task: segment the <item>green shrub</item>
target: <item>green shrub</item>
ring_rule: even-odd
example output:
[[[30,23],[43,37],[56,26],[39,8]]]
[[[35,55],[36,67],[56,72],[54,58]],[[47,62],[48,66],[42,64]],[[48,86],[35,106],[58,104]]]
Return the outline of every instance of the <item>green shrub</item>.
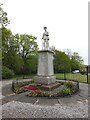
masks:
[[[72,94],[72,92],[69,88],[65,88],[62,90],[63,94],[70,95]]]
[[[68,88],[71,88],[75,85],[71,82],[65,82],[64,85],[65,86]]]
[[[4,79],[8,79],[14,77],[14,73],[13,70],[10,69],[4,66],[2,68],[2,78]]]

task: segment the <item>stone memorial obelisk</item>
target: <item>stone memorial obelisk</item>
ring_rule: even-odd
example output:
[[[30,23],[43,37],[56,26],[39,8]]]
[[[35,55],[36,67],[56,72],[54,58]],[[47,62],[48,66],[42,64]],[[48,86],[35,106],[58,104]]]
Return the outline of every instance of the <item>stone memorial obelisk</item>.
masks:
[[[40,84],[45,84],[46,85],[51,84],[56,82],[56,79],[54,75],[53,66],[53,53],[54,55],[53,50],[52,52],[49,48],[49,33],[47,31],[47,27],[44,27],[45,32],[43,33],[42,42],[43,43],[42,46],[42,50],[39,50],[38,53],[38,65],[37,76],[35,76],[34,80],[35,78],[35,83]]]

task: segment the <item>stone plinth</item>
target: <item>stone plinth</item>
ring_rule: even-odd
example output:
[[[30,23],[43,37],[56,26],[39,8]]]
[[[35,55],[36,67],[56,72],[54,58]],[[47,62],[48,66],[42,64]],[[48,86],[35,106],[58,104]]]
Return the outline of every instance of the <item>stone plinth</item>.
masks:
[[[56,81],[56,77],[54,76],[35,76],[34,79],[35,79],[35,83],[40,84],[49,84],[57,82]]]
[[[56,81],[53,70],[53,52],[49,50],[40,50],[42,51],[38,51],[38,67],[37,76],[35,76],[35,79],[34,77],[36,83],[41,84],[50,84],[56,82]]]

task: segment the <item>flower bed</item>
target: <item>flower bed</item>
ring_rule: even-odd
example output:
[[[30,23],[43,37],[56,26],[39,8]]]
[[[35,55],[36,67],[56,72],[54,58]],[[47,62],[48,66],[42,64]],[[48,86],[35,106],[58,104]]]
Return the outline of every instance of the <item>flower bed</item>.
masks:
[[[22,87],[24,86],[32,83],[33,83],[33,79],[32,81],[27,81],[19,82],[17,81],[12,83],[12,88],[13,92],[17,93],[21,93],[29,90],[26,89]]]
[[[24,89],[24,88],[17,85],[15,85],[13,92],[14,90],[14,92],[19,94],[20,93],[28,91],[29,90]]]
[[[35,84],[31,84],[27,85],[25,83],[21,83],[20,85],[20,83],[15,85],[15,90],[14,91],[15,93],[19,93],[27,91],[31,91],[26,95],[30,97],[31,97],[35,96],[33,97],[58,97],[62,96],[71,95],[75,93],[79,90],[78,85],[79,84],[75,84],[71,82],[65,82],[63,85],[62,83],[63,89],[59,89],[59,87],[57,90],[57,88],[54,90],[48,90],[42,89],[42,87],[40,84],[39,86]]]
[[[27,96],[32,97],[32,96],[37,97],[43,97],[41,96],[46,97],[57,97],[64,96],[71,95],[77,92],[78,90],[78,89],[77,85],[72,83],[73,82],[66,82],[68,83],[65,82],[63,86],[63,89],[62,90],[54,91],[47,91],[39,89],[38,89],[35,91],[28,93]]]
[[[38,88],[33,86],[24,86],[23,88],[27,90],[34,90],[32,91],[37,90],[38,90]]]

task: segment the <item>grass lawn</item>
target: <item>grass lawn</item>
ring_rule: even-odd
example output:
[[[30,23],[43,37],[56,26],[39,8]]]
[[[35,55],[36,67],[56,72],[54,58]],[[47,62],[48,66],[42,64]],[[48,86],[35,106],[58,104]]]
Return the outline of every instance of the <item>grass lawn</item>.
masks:
[[[78,74],[66,73],[66,80],[76,80],[80,82],[84,82],[87,83],[87,76],[85,75]],[[64,74],[62,73],[57,73],[56,75],[55,73],[56,79],[58,79],[63,80],[64,78]],[[17,75],[13,78],[11,78],[11,80],[22,79],[23,79],[23,75]],[[28,78],[32,78],[37,74],[31,74],[29,75],[24,75],[25,80],[27,78],[30,79]],[[10,79],[9,78],[9,80],[10,80]],[[89,81],[89,83],[90,83],[90,82]]]
[[[66,73],[66,80],[76,80],[80,82],[85,82],[86,84],[87,80],[87,76],[85,75],[78,74]],[[59,79],[64,79],[64,74],[59,73],[61,74],[55,74],[56,78]]]
[[[85,75],[78,74],[66,73],[66,80],[78,80],[80,82],[85,82],[86,84],[87,80],[87,76]],[[64,74],[60,73],[54,75],[57,77],[55,78],[63,80],[64,78]],[[30,74],[32,75],[24,75],[24,78],[33,78],[34,75],[35,77],[35,74]],[[23,75],[18,75],[13,79],[22,79],[23,77]]]
[[[16,75],[12,78],[6,79],[2,79],[5,80],[12,80],[25,79],[31,79],[37,74],[30,74],[26,75]]]
[[[25,79],[29,78],[33,78],[36,74],[29,74],[27,75],[16,75],[14,79],[20,79],[25,78]]]

